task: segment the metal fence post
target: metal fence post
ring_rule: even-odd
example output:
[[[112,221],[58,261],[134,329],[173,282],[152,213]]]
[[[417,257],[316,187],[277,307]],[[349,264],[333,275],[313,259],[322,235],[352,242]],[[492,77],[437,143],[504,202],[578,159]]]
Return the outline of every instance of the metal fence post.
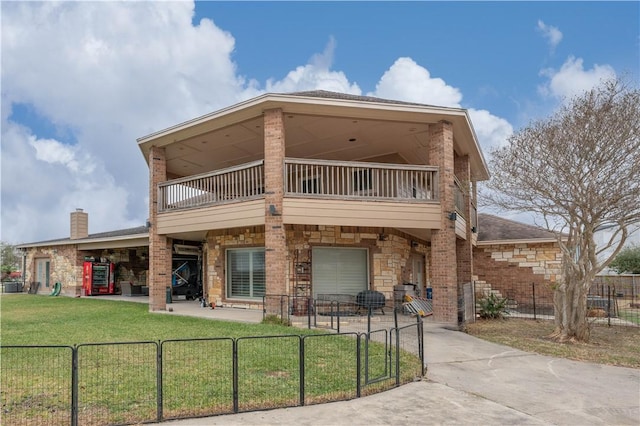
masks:
[[[232,358],[233,392],[233,412],[238,414],[239,408],[239,393],[238,386],[239,388],[238,379],[238,370],[239,366],[238,359],[238,345],[237,340],[238,339],[234,338],[232,348]]]
[[[300,362],[299,366],[300,386],[300,398],[299,402],[300,406],[305,406],[305,340],[303,336],[298,336],[299,340],[299,356]]]
[[[400,329],[396,328],[396,345],[395,352],[396,358],[395,362],[396,378],[396,386],[400,386]]]
[[[421,364],[421,376],[424,377],[426,373],[425,366],[424,338],[424,322],[422,318],[418,315],[418,352]]]
[[[71,426],[78,426],[78,357],[77,346],[72,346],[72,373],[71,381],[72,385],[71,394]]]
[[[361,397],[361,359],[361,334],[358,332],[356,340],[357,344],[356,345],[356,395],[358,398]]]
[[[156,360],[157,372],[157,421],[161,422],[163,418],[163,368],[162,345],[161,341],[158,341],[157,346]]]
[[[607,285],[607,320],[608,326],[611,326],[611,293],[612,291],[611,286]]]
[[[536,320],[536,305],[535,288],[535,283],[532,282],[532,288],[533,306],[533,310],[534,320]]]

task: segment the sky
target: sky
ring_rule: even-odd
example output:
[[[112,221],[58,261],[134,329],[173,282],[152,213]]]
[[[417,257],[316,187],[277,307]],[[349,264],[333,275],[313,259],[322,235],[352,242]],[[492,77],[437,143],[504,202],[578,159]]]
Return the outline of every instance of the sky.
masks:
[[[33,2],[1,1],[1,153],[0,240],[13,244],[69,237],[69,213],[80,207],[89,214],[89,233],[143,226],[148,216],[148,168],[135,139],[267,92],[287,92],[318,89],[467,109],[486,157],[492,148],[506,144],[509,136],[533,121],[549,116],[564,100],[614,76],[626,76],[637,82],[640,77],[640,2],[143,2]]]

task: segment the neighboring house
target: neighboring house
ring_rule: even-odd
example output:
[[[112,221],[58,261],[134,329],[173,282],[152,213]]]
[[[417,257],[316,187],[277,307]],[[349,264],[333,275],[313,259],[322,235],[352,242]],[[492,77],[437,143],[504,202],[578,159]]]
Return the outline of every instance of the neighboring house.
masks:
[[[394,286],[408,282],[432,288],[435,320],[456,324],[462,285],[473,280],[473,248],[482,225],[476,222],[476,182],[488,179],[488,171],[466,109],[439,107],[321,91],[286,94],[266,94],[138,139],[139,146],[150,168],[149,259],[150,310],[165,310],[165,290],[172,285],[172,255],[175,241],[202,248],[204,295],[209,303],[230,305],[259,306],[264,295],[313,296],[338,293],[354,295],[363,290],[377,290],[392,298]]]
[[[529,304],[532,297],[532,285],[536,286],[536,298],[547,302],[552,308],[552,286],[560,279],[562,260],[562,254],[554,233],[542,228],[502,218],[497,216],[480,213],[478,217],[479,234],[477,247],[474,248],[474,273],[476,277],[476,292],[480,293],[489,289],[498,291],[503,296],[516,301],[523,305]]]
[[[37,293],[49,294],[57,281],[62,285],[62,294],[69,296],[79,296],[83,294],[82,289],[83,265],[86,260],[110,262],[117,266],[116,273],[117,281],[128,282],[142,286],[146,284],[146,275],[148,268],[148,230],[146,226],[109,232],[88,234],[88,214],[80,208],[70,214],[70,236],[67,238],[16,245],[25,254],[23,259],[25,291],[34,283],[39,283]]]

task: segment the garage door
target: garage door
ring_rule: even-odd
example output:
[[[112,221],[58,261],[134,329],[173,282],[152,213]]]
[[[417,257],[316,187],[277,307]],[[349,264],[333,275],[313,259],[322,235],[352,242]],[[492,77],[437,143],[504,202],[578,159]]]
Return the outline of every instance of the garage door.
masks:
[[[324,294],[349,294],[354,295],[368,288],[368,253],[366,249],[338,248],[314,248],[312,254],[312,269],[313,295]]]

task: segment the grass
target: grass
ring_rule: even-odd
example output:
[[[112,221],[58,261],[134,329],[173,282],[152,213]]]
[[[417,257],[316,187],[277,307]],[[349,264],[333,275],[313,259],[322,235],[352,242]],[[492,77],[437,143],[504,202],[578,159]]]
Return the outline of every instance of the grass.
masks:
[[[357,384],[356,339],[283,326],[274,320],[264,324],[251,324],[148,313],[148,305],[91,298],[66,298],[31,295],[1,296],[1,317],[0,334],[3,345],[78,345],[79,424],[136,423],[156,419],[156,362],[159,340],[165,341],[161,345],[163,380],[163,410],[165,418],[199,416],[233,412],[233,344],[235,338],[238,357],[238,403],[240,411],[298,405],[300,388],[300,346],[304,342],[305,404],[355,398]],[[28,424],[69,423],[71,360],[70,348],[30,349],[13,350],[2,348],[2,402],[5,420]],[[387,360],[383,344],[369,342],[369,372],[374,375],[386,370]],[[411,381],[420,370],[420,361],[415,355],[401,351],[401,382]],[[362,387],[365,394],[393,387],[395,380],[389,379],[371,386]],[[116,345],[107,342],[129,342]],[[365,354],[363,338],[361,352]]]
[[[529,352],[581,361],[635,368],[640,368],[640,327],[595,325],[592,326],[590,343],[558,343],[549,338],[554,329],[553,321],[514,319],[480,321],[467,325],[467,332],[472,335],[489,341],[502,344]]]

